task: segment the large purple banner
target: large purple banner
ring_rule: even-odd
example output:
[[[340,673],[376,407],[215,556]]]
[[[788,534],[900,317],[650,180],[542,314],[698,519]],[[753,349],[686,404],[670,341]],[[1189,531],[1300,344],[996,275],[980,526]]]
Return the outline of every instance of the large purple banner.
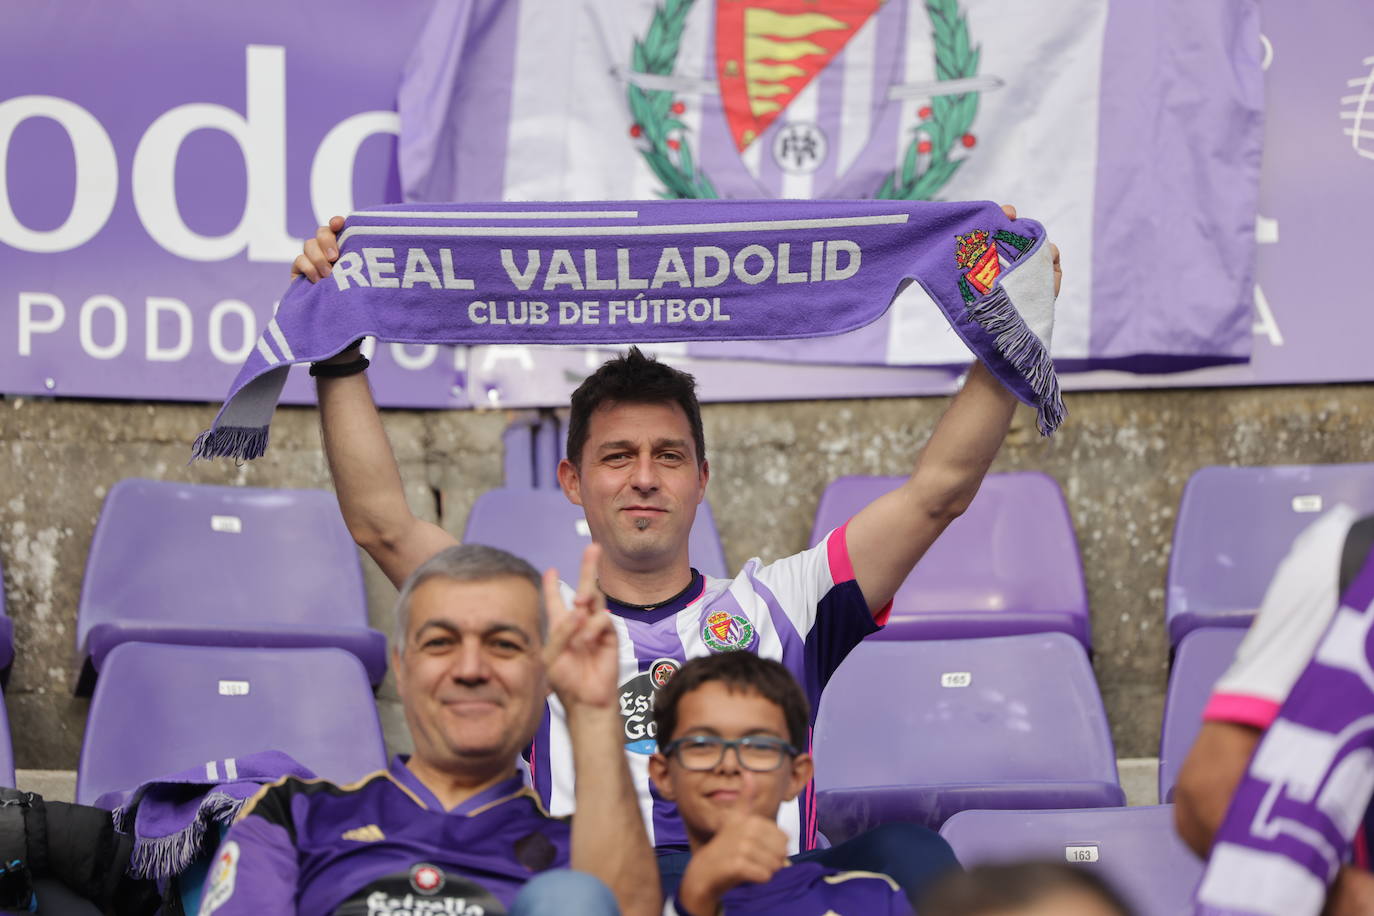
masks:
[[[330,6],[329,16],[259,0],[220,5],[144,2],[118,5],[64,1],[0,6],[0,352],[0,393],[216,401],[272,316],[300,239],[328,214],[401,198],[396,151],[398,88],[432,8],[428,0],[377,5],[351,0]],[[1362,0],[1340,0],[1304,7],[1262,0],[1266,106],[1251,363],[1164,376],[1097,372],[1065,377],[1066,388],[1312,382],[1371,379],[1365,341],[1374,336],[1374,312],[1350,280],[1339,240],[1359,240],[1374,169],[1374,7]],[[558,404],[603,353],[568,349],[477,347],[469,351],[384,345],[372,374],[381,404],[419,407]],[[739,360],[689,358],[689,345],[667,344],[659,352],[698,375],[708,400],[937,393],[952,389],[959,369],[834,366],[797,367]],[[1103,274],[1061,233],[1067,268],[1065,313],[1087,310],[1106,289]],[[538,164],[539,137],[480,135],[461,140],[505,161],[509,143],[527,143],[526,171]],[[1093,26],[1111,43],[1111,16],[1175,5],[1116,0]],[[1055,231],[1054,205],[1032,198],[1009,198]],[[822,179],[784,170],[768,175],[782,193]],[[992,72],[980,74],[988,105],[1017,98],[1017,87],[991,89]],[[286,401],[313,400],[302,371],[287,382]],[[510,72],[520,62],[492,57],[465,62],[483,71]],[[1122,212],[1122,222],[1160,223],[1161,213]],[[778,139],[784,162],[808,139],[795,129],[793,147]],[[616,137],[615,153],[641,157],[636,147]],[[1163,267],[1188,281],[1187,263]],[[967,193],[1004,198],[1001,186]],[[961,167],[975,178],[980,158]],[[515,101],[537,104],[538,91]]]

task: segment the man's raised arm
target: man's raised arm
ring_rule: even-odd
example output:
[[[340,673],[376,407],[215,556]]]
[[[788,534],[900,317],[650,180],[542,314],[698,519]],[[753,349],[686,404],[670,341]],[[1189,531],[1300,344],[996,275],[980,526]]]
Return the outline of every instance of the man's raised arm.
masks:
[[[455,538],[441,527],[415,517],[407,504],[399,471],[364,372],[341,376],[317,375],[317,390],[324,448],[342,514],[351,535],[398,588],[415,568],[437,552],[456,543]],[[335,217],[309,241],[293,266],[293,274],[301,274],[312,283],[328,275],[337,251],[335,232],[342,228],[342,217]],[[361,356],[355,347],[323,362],[332,365],[355,363]]]
[[[662,904],[658,868],[643,820],[624,751],[624,733],[618,702],[619,649],[616,633],[595,576],[601,548],[594,544],[586,548],[572,609],[565,607],[556,571],[545,572],[544,595],[550,623],[545,655],[549,680],[566,712],[572,746],[575,775],[575,806],[572,824],[571,866],[600,878],[613,892],[625,916],[649,916],[660,911]]]
[[[970,506],[1007,433],[1018,402],[981,362],[975,362],[961,391],[954,398],[919,455],[912,475],[902,486],[865,507],[850,522],[846,530],[848,551],[856,578],[870,609],[876,613],[888,603],[916,564],[947,526]],[[1052,246],[1055,295],[1060,286],[1060,263],[1058,249]],[[1015,219],[1015,209],[1003,207],[1009,217]]]

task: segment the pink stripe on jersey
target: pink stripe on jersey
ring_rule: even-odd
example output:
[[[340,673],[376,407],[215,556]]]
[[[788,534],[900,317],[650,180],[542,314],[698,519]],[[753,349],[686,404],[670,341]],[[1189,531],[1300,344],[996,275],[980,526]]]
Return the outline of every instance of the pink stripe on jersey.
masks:
[[[827,543],[827,557],[833,582],[837,585],[856,579],[847,543],[847,529],[849,522],[847,522],[831,534]],[[889,602],[872,616],[879,626],[885,626],[892,611],[892,601]]]
[[[1203,721],[1226,722],[1247,725],[1263,730],[1268,728],[1278,715],[1280,708],[1279,703],[1261,698],[1241,695],[1217,693],[1212,696],[1204,709]]]
[[[1371,871],[1370,854],[1368,836],[1365,829],[1361,827],[1356,833],[1354,841],[1354,851],[1353,855],[1354,863],[1357,867],[1365,871]]]
[[[827,555],[832,578],[836,585],[856,578],[847,546],[847,533],[848,521],[832,533],[827,543]]]

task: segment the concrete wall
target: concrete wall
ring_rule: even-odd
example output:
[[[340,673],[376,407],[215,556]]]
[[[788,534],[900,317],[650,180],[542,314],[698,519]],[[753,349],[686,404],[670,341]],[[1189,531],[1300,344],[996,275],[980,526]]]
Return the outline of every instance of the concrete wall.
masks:
[[[1169,659],[1163,623],[1163,597],[1174,511],[1189,474],[1206,465],[1374,461],[1374,385],[1347,386],[1075,394],[1068,399],[1072,416],[1053,440],[1040,440],[1029,411],[1022,411],[993,470],[1038,469],[1055,477],[1065,489],[1079,534],[1093,614],[1096,667],[1120,757],[1155,755]],[[7,469],[0,477],[0,553],[9,612],[15,619],[17,656],[6,698],[19,768],[74,768],[88,702],[71,697],[74,620],[85,557],[103,496],[116,480],[136,476],[225,484],[302,487],[329,486],[313,410],[290,407],[279,412],[268,457],[239,468],[227,462],[186,466],[189,443],[214,413],[209,406],[0,399],[0,447]],[[735,567],[751,556],[776,557],[804,548],[820,492],[828,481],[843,474],[905,474],[945,404],[944,398],[708,406],[704,417],[713,472],[710,495],[729,561]],[[501,484],[501,437],[507,417],[499,412],[397,412],[386,417],[414,511],[459,533],[477,493]],[[365,558],[374,625],[384,628],[394,590]],[[389,682],[378,697],[389,740],[403,745],[404,730]]]

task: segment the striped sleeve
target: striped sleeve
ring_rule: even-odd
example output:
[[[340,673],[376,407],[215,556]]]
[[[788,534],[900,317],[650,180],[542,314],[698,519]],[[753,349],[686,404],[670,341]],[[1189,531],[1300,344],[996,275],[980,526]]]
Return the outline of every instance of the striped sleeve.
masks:
[[[1297,679],[1307,665],[1339,604],[1339,565],[1346,535],[1357,515],[1349,506],[1340,505],[1329,511],[1300,534],[1274,574],[1253,624],[1239,647],[1235,661],[1217,683],[1203,714],[1204,720],[1248,725],[1263,730],[1269,727]]]

